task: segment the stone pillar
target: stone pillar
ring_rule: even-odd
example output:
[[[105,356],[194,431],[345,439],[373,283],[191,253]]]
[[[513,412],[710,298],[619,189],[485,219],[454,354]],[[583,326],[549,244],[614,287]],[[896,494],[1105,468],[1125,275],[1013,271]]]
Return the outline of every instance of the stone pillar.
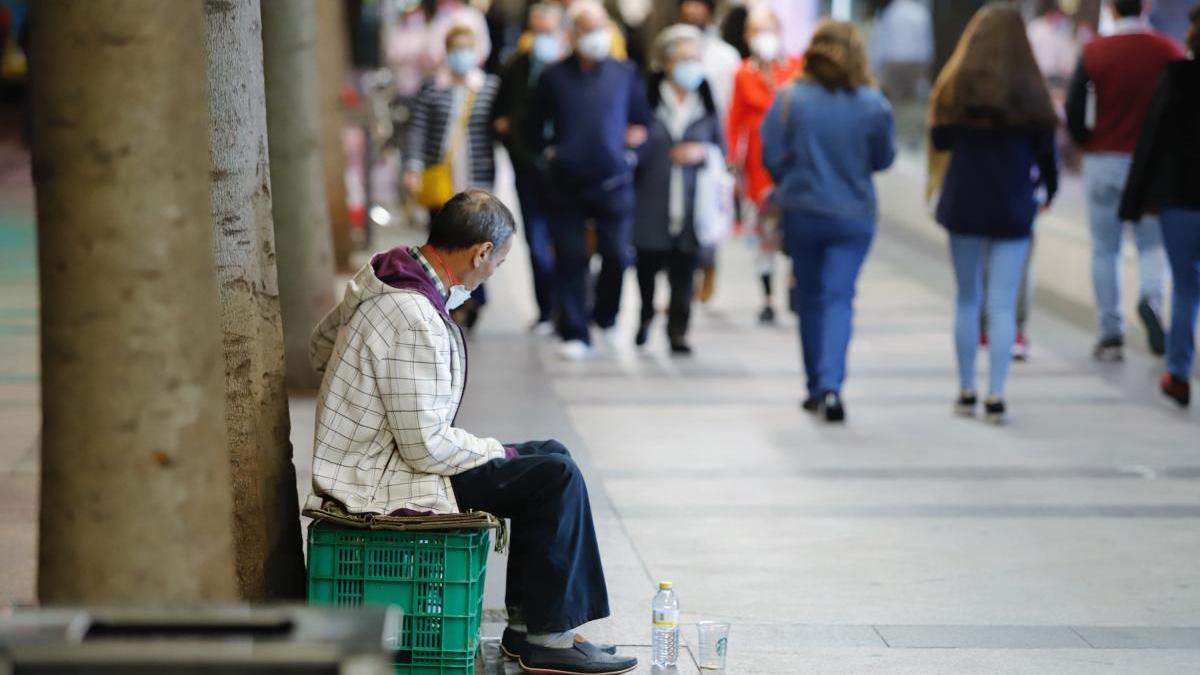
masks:
[[[334,305],[334,284],[331,234],[320,159],[318,76],[316,52],[316,12],[314,0],[262,0],[262,18],[270,168],[285,349],[286,382],[289,387],[315,389],[320,383],[308,359],[309,336],[325,312]]]
[[[349,272],[351,267],[352,241],[345,180],[345,161],[343,145],[344,112],[341,97],[341,89],[349,68],[349,47],[346,35],[345,8],[342,0],[317,2],[317,54],[319,74],[321,157],[332,232],[335,267],[338,271]]]
[[[207,119],[203,4],[153,0],[39,0],[31,4],[33,144],[40,264],[43,432],[38,596],[46,604],[166,604],[224,602],[237,598],[232,549],[232,517],[222,391],[222,365],[209,200]]]
[[[260,0],[206,0],[209,103],[209,153],[212,187],[211,221],[214,229],[224,351],[225,411],[231,464],[235,521],[234,538],[239,586],[243,598],[257,600],[304,597],[304,571],[284,374],[283,340],[276,266],[268,155]]]

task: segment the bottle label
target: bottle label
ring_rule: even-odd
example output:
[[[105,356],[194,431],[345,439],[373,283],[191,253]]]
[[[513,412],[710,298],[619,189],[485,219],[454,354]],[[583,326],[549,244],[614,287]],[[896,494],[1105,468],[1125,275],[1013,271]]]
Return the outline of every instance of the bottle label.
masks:
[[[677,627],[678,623],[678,617],[677,613],[671,612],[672,613],[656,611],[653,614],[653,624],[657,627],[665,627],[670,628]]]

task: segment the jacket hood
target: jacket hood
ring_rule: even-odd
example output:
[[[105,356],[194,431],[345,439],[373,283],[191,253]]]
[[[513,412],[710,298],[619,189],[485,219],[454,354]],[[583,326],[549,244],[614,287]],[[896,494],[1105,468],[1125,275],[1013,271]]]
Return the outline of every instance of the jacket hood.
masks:
[[[322,321],[313,334],[310,349],[310,360],[315,371],[322,374],[332,353],[335,336],[341,327],[349,323],[358,307],[364,303],[387,293],[416,293],[426,298],[443,317],[450,320],[444,299],[420,262],[412,255],[407,247],[400,246],[374,256],[369,263],[359,270],[349,282],[342,300]]]

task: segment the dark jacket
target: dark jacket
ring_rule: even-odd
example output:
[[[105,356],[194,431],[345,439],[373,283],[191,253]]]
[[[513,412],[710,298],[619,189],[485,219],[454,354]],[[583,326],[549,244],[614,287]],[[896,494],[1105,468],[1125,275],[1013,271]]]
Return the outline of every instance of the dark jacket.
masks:
[[[1040,185],[1046,189],[1046,204],[1052,200],[1058,188],[1058,164],[1053,129],[982,128],[967,126],[940,126],[932,129],[932,143],[937,150],[951,150],[951,160],[946,172],[937,209],[937,221],[952,233],[1000,239],[1017,239],[1030,237],[1038,206],[1034,191]]]
[[[610,58],[599,63],[592,70],[584,71],[577,56],[572,56],[546,69],[538,83],[530,116],[526,126],[532,138],[539,138],[538,152],[552,146],[554,156],[548,165],[553,177],[563,187],[582,189],[627,184],[632,175],[632,154],[626,147],[626,133],[629,125],[646,125],[650,120],[642,79],[633,65]]]
[[[423,87],[417,98],[405,135],[406,170],[419,171],[446,161],[444,146],[448,127],[459,122],[450,118],[453,106],[453,89],[431,83]],[[495,178],[494,151],[493,145],[494,137],[492,110],[500,82],[495,75],[487,75],[483,85],[475,96],[469,116],[464,142],[469,143],[471,171],[470,181],[473,187],[492,189]]]
[[[1137,222],[1145,212],[1156,212],[1165,207],[1200,209],[1200,60],[1171,62],[1164,71],[1153,103],[1138,143],[1120,209],[1122,220]]]
[[[493,111],[493,118],[507,117],[509,121],[509,133],[500,138],[509,154],[515,170],[520,172],[540,169],[544,167],[537,147],[540,140],[532,135],[528,122],[532,109],[534,92],[541,72],[534,72],[534,59],[529,52],[517,52],[508,59],[500,73],[501,82]]]
[[[664,74],[655,74],[649,79],[647,99],[654,116],[648,127],[648,139],[638,151],[638,166],[635,179],[636,199],[634,222],[634,247],[640,250],[655,251],[679,250],[692,253],[699,249],[694,228],[694,206],[697,175],[703,165],[683,167],[685,217],[682,230],[677,238],[671,236],[669,221],[671,162],[670,152],[675,143],[690,142],[711,144],[723,149],[723,134],[712,95],[707,83],[703,83],[698,91],[705,108],[705,115],[690,124],[681,139],[671,138],[665,123],[658,117],[658,109],[661,102],[661,84],[664,80]]]

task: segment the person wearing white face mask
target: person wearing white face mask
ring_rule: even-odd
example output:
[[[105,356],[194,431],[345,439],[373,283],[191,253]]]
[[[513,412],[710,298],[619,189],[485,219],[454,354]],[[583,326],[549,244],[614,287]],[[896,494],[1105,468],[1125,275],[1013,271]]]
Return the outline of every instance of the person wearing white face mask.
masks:
[[[764,294],[764,303],[759,315],[760,323],[769,324],[775,321],[773,269],[779,248],[777,233],[768,217],[767,199],[774,185],[762,162],[761,127],[779,89],[794,79],[800,71],[800,60],[784,56],[778,19],[769,9],[759,8],[750,12],[746,26],[746,39],[753,54],[743,62],[735,78],[732,101],[727,124],[727,142],[730,162],[739,172],[743,196],[746,202],[744,225],[751,227],[759,242],[757,267]]]
[[[485,74],[479,67],[478,40],[474,30],[467,26],[454,26],[446,36],[446,62],[435,78],[418,94],[405,135],[405,188],[433,212],[453,194],[471,187],[491,190],[495,179],[494,147],[495,136],[492,125],[492,112],[500,84],[499,77]],[[469,328],[473,328],[486,301],[486,292],[481,288],[455,316]]]
[[[648,79],[648,99],[656,114],[648,129],[648,141],[639,148],[639,162],[635,185],[637,200],[634,225],[634,245],[637,252],[637,271],[642,303],[640,323],[635,342],[640,347],[646,343],[656,310],[654,304],[656,280],[661,271],[667,271],[671,289],[666,332],[672,354],[683,356],[693,353],[687,338],[694,282],[701,252],[695,221],[697,178],[711,152],[723,157],[723,132],[701,58],[703,34],[691,25],[676,25],[665,30],[656,41],[653,54],[660,69]]]
[[[636,159],[634,149],[644,143],[651,115],[645,100],[645,88],[633,65],[611,59],[612,41],[609,17],[602,6],[592,0],[574,0],[568,15],[574,54],[545,70],[539,80],[524,130],[535,142],[549,174],[549,210],[555,255],[554,287],[558,295],[558,329],[563,341],[561,356],[574,361],[591,355],[591,323],[597,324],[612,347],[620,345],[615,329],[625,268],[630,264],[630,234],[634,204],[633,175]],[[590,253],[587,241],[587,221],[593,221],[602,266],[595,284],[594,307],[589,307]]]
[[[560,60],[565,54],[566,46],[560,29],[562,16],[558,5],[538,2],[529,9],[529,34],[528,49],[519,49],[504,65],[495,111],[495,128],[507,150],[513,165],[525,236],[529,247],[535,297],[539,313],[532,330],[536,335],[549,336],[554,332],[553,321],[557,312],[553,283],[554,256],[546,207],[546,193],[545,163],[536,151],[537,139],[531,138],[526,127],[534,90],[544,70]]]
[[[312,496],[307,504],[315,509],[332,500],[350,513],[408,515],[481,510],[512,521],[505,599],[510,621],[501,646],[530,672],[622,674],[636,668],[638,660],[611,655],[611,647],[590,644],[574,632],[577,626],[609,616],[606,583],[584,477],[564,446],[554,440],[506,446],[495,439],[478,437],[455,424],[467,382],[467,351],[464,337],[448,312],[501,267],[513,246],[514,216],[493,194],[472,189],[451,198],[432,220],[428,242],[420,247],[400,246],[374,256],[349,284],[343,302],[323,319],[312,336],[311,361],[323,378],[317,404]]]

